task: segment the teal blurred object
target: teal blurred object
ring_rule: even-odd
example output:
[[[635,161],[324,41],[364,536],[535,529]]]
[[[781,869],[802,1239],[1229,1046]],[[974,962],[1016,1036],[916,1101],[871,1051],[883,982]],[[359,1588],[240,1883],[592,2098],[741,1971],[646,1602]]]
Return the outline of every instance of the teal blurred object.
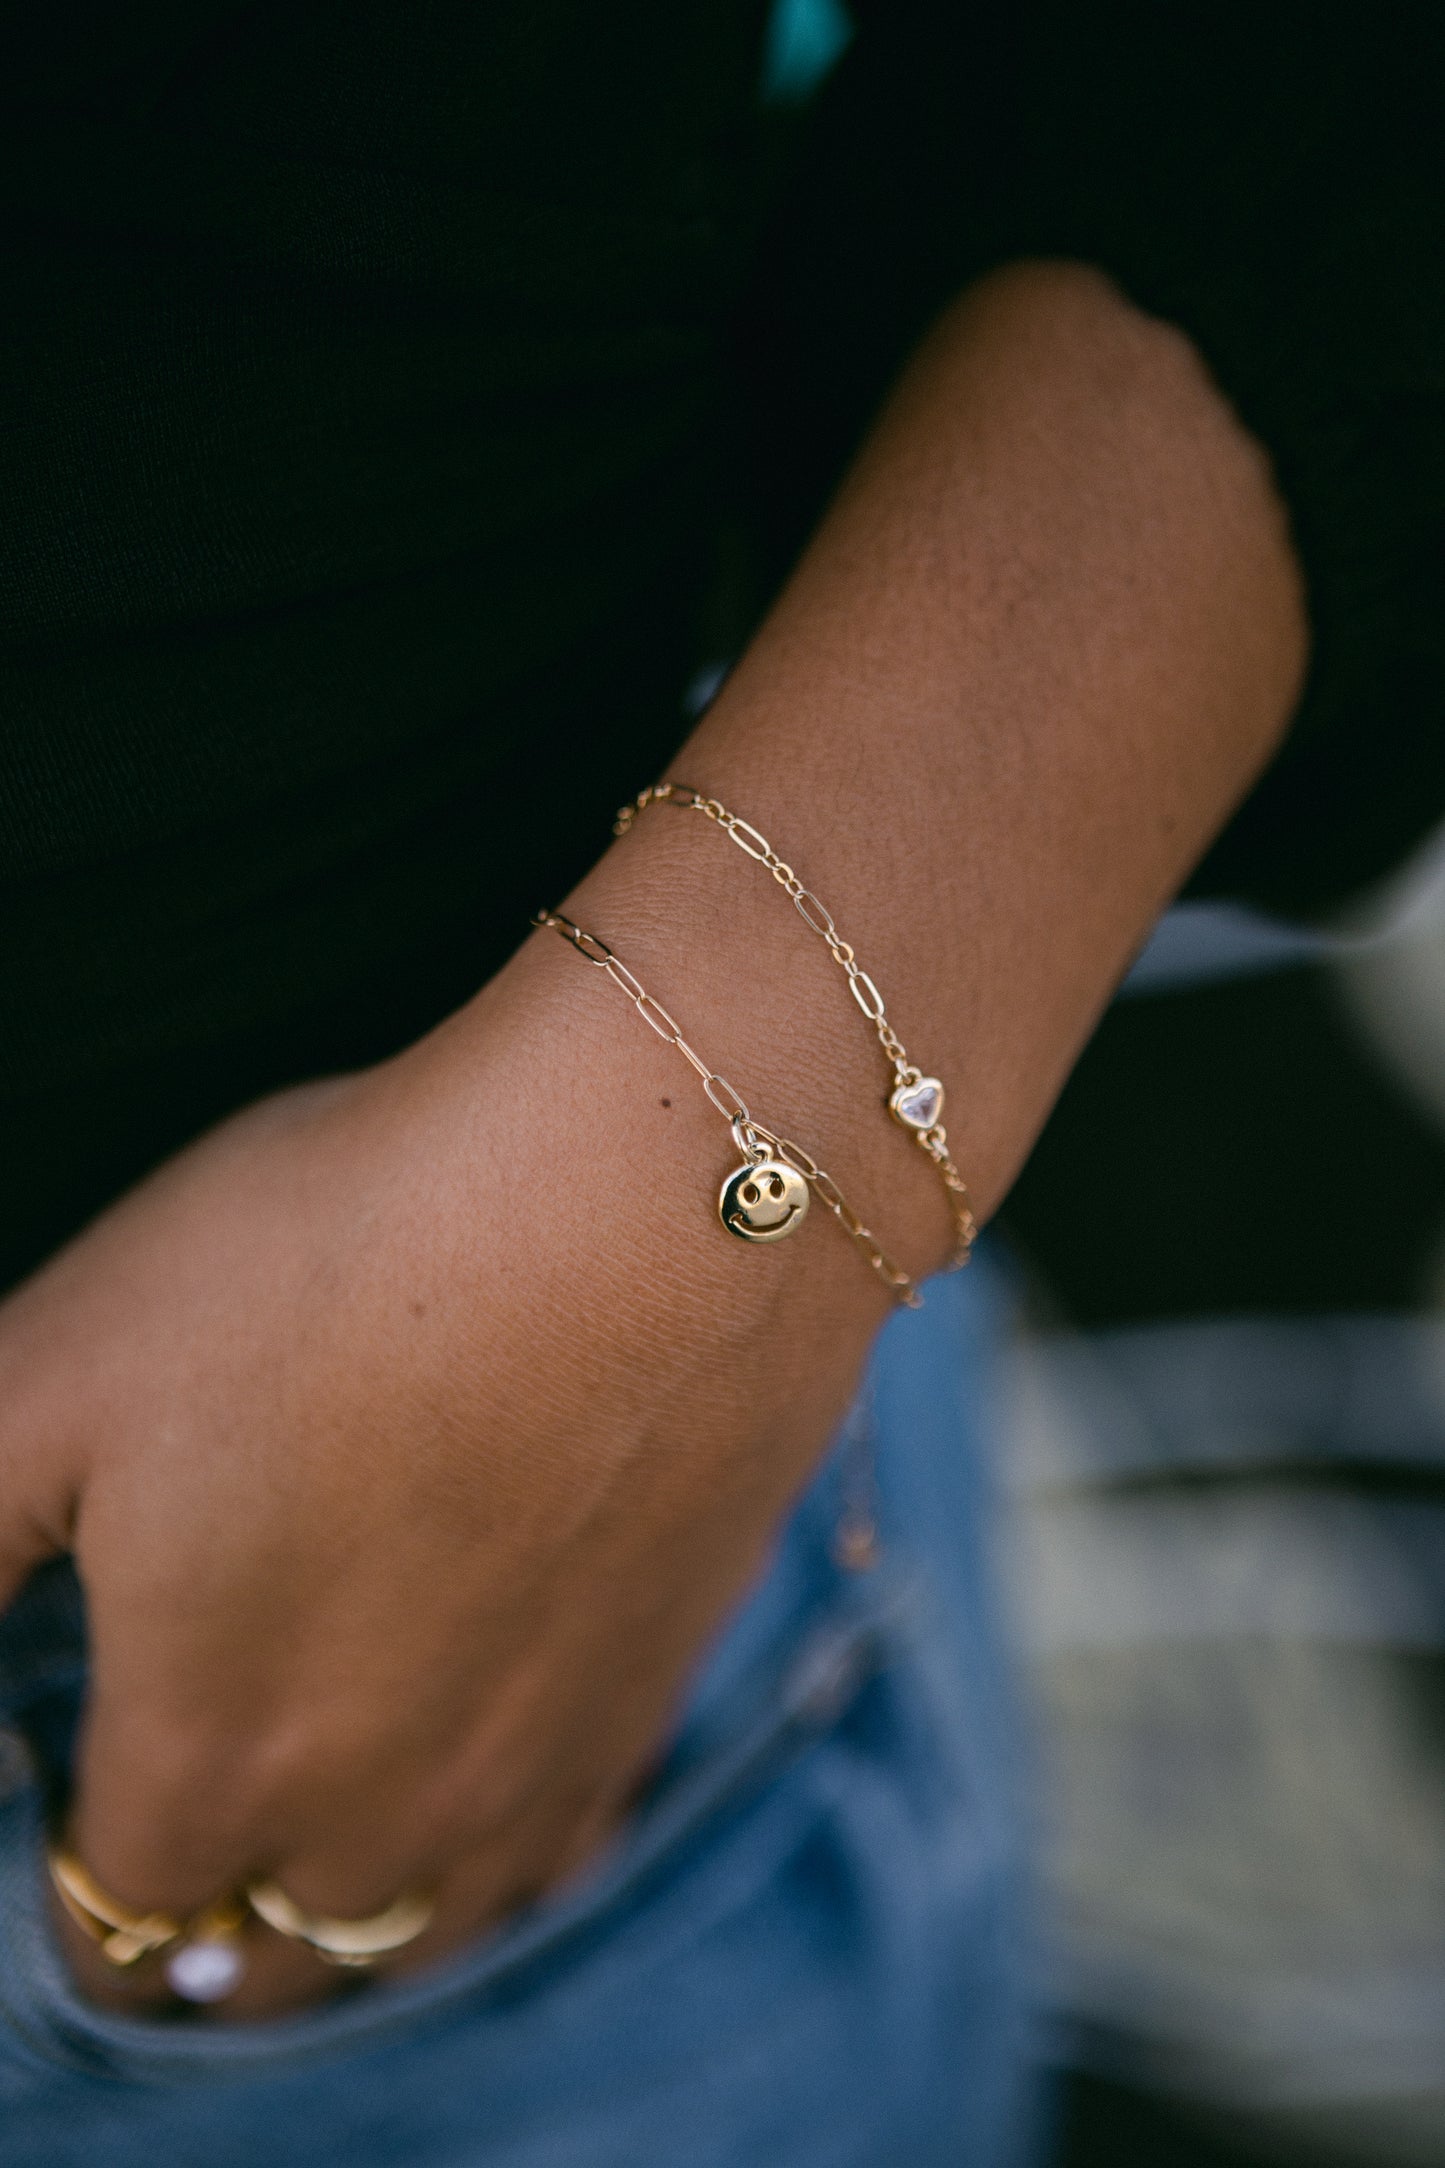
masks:
[[[769,103],[800,104],[812,95],[842,54],[853,37],[853,23],[841,0],[777,0],[768,30],[763,75],[763,96]]]

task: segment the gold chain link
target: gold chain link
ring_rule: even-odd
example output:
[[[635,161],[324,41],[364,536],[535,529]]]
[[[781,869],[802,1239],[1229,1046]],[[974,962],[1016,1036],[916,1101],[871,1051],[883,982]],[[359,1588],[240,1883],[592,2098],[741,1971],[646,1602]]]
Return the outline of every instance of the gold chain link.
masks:
[[[805,1181],[859,1249],[869,1265],[901,1305],[917,1309],[923,1301],[912,1278],[882,1249],[868,1228],[848,1204],[832,1178],[796,1143],[771,1131],[753,1117],[741,1095],[688,1045],[673,1017],[644,988],[612,948],[560,912],[543,909],[534,916],[533,925],[554,930],[592,964],[604,970],[656,1033],[681,1053],[699,1077],[708,1100],[726,1120],[745,1159],[769,1148]]]
[[[666,803],[703,814],[754,860],[764,866],[789,896],[809,929],[822,939],[845,974],[855,1003],[873,1028],[884,1053],[894,1067],[894,1095],[923,1081],[924,1073],[913,1064],[886,1015],[884,1000],[870,976],[859,966],[853,947],[843,939],[830,912],[757,830],[716,800],[682,784],[665,782],[647,787],[617,814],[613,834],[624,837],[649,804]],[[946,1192],[954,1230],[954,1243],[944,1269],[955,1270],[967,1264],[977,1237],[977,1222],[967,1186],[949,1152],[946,1129],[937,1121],[925,1130],[903,1123],[937,1169]]]
[[[922,1308],[922,1298],[910,1276],[883,1250],[869,1229],[847,1203],[832,1178],[794,1143],[754,1123],[753,1132],[808,1181],[811,1188],[859,1249],[871,1267],[904,1307]]]

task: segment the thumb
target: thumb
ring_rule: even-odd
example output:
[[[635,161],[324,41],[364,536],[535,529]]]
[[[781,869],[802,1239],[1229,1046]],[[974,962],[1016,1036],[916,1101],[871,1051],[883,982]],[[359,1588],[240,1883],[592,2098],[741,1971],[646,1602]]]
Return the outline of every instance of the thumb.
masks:
[[[61,1382],[56,1390],[56,1365],[46,1357],[42,1335],[36,1336],[21,1297],[13,1296],[0,1307],[0,1611],[6,1609],[35,1568],[68,1550],[75,1509],[74,1442],[76,1424],[66,1416],[69,1396]]]
[[[71,1512],[61,1486],[46,1467],[44,1451],[7,1412],[0,1414],[0,1613],[11,1604],[35,1568],[66,1551]]]
[[[34,1570],[49,1559],[59,1554],[63,1548],[22,1516],[13,1526],[0,1527],[0,1614],[13,1602]],[[6,1483],[3,1467],[0,1467],[0,1513],[4,1513]]]

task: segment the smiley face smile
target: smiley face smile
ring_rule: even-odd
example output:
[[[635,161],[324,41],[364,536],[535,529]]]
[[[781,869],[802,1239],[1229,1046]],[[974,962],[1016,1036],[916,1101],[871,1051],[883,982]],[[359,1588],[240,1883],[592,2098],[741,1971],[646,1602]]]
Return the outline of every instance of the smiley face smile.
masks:
[[[789,1205],[783,1219],[770,1226],[767,1232],[767,1239],[778,1239],[789,1230],[799,1211],[797,1206]],[[750,1227],[739,1224],[736,1217],[728,1222],[732,1231],[745,1234],[746,1238],[755,1240],[764,1238],[761,1232]]]

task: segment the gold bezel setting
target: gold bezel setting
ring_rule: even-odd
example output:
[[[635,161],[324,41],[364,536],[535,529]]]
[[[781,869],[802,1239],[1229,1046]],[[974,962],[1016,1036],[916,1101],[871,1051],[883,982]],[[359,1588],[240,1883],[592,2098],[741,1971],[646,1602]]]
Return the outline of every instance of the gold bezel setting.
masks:
[[[944,1087],[937,1078],[921,1075],[896,1085],[888,1100],[888,1108],[893,1119],[902,1126],[918,1134],[926,1134],[937,1127],[941,1119],[944,1102]]]

